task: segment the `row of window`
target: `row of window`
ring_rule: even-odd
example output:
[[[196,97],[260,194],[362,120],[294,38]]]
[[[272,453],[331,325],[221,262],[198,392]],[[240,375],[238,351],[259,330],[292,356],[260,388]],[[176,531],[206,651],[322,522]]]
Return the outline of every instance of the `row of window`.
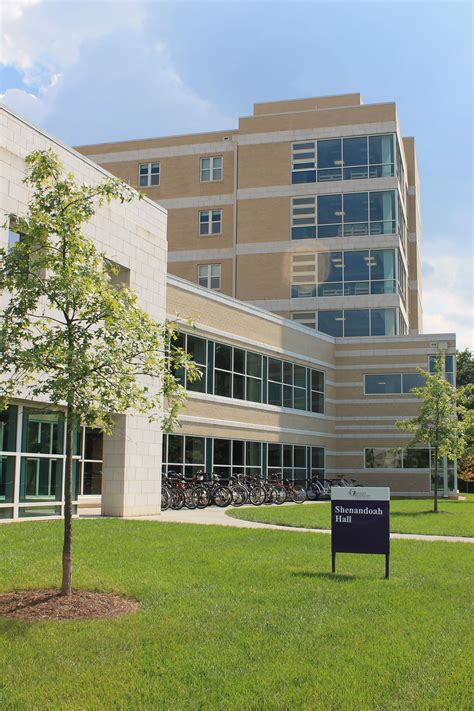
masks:
[[[46,412],[31,408],[23,408],[21,413],[17,406],[11,406],[0,414],[0,504],[13,502],[15,486],[15,474],[17,466],[17,457],[20,457],[19,501],[23,502],[60,501],[62,497],[62,486],[65,458],[65,421],[64,414],[59,412]],[[101,493],[102,464],[102,435],[99,430],[82,427],[74,435],[74,457],[73,461],[74,477],[74,499],[78,495],[95,495]],[[20,430],[20,452],[16,451],[18,430]]]
[[[400,468],[411,469],[413,468],[430,469],[430,448],[365,448],[365,467],[379,469]]]
[[[359,309],[321,310],[317,312],[295,312],[291,314],[292,319],[305,326],[335,337],[378,336],[392,336],[406,333],[406,325],[400,311],[397,323],[397,309],[392,309]]]
[[[180,333],[176,344],[192,356],[193,361],[198,365],[202,375],[201,380],[188,381],[185,371],[178,371],[177,375],[188,390],[248,401],[320,413],[324,413],[324,373],[298,364],[269,357],[229,345],[207,340],[190,334]]]
[[[372,374],[364,376],[364,390],[365,394],[407,394],[411,392],[414,387],[423,387],[424,383],[424,379],[422,375],[418,373],[400,373],[396,374],[390,373]]]
[[[341,251],[324,253],[298,254],[292,256],[291,298],[339,296],[377,294],[393,294],[405,288],[406,282],[405,268],[401,259],[397,260],[395,254],[399,250],[369,250]]]
[[[296,184],[373,178],[388,177],[394,176],[396,167],[401,186],[404,186],[405,178],[398,142],[394,134],[384,134],[367,136],[329,139],[292,143],[292,183]]]
[[[200,167],[199,172],[200,178],[200,182],[214,182],[221,181],[223,176],[223,156],[215,156],[213,157],[206,157],[200,158]],[[160,162],[154,162],[152,163],[143,163],[139,164],[138,173],[138,181],[139,187],[156,187],[160,185]]]
[[[391,234],[398,232],[402,234],[406,231],[405,220],[398,195],[395,191],[383,191],[331,194],[327,195],[296,197],[292,199],[291,239],[307,239]]]
[[[364,390],[365,394],[406,394],[411,392],[414,387],[423,387],[425,383],[424,377],[418,373],[382,373],[380,374],[372,374],[364,376]],[[444,359],[443,371],[447,381],[454,385],[455,377],[454,366],[455,368],[455,359],[453,355],[447,355]],[[436,356],[430,354],[428,366],[429,372],[433,373],[435,369]]]
[[[292,144],[292,184],[388,177],[398,174],[402,187],[405,181],[403,166],[395,134],[376,135],[297,142]],[[212,182],[221,181],[223,176],[223,156],[200,157],[199,172],[201,182]],[[138,187],[155,187],[160,185],[160,162],[149,162],[138,164]]]
[[[163,472],[172,471],[190,477],[200,472],[214,472],[225,478],[241,473],[256,477],[271,478],[273,474],[281,473],[293,481],[304,482],[310,476],[324,477],[324,448],[308,446],[215,438],[209,438],[187,435],[168,434],[163,436]]]

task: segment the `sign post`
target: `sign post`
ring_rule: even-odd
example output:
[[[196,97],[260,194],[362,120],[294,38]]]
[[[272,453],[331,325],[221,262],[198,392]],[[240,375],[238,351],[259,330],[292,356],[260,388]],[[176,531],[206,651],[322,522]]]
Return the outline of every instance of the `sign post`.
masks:
[[[332,573],[336,572],[336,556],[337,552],[354,553],[380,554],[385,555],[386,564],[385,569],[385,577],[389,579],[390,543],[390,489],[386,487],[331,487]]]

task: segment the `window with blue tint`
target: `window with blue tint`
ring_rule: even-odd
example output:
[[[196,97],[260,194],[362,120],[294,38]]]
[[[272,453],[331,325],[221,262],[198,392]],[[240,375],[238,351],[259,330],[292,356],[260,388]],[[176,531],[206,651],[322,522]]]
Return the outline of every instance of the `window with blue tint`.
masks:
[[[391,294],[395,293],[395,254],[394,250],[371,250],[370,257],[370,267],[371,289],[371,294]]]
[[[368,193],[351,193],[343,195],[344,236],[358,236],[368,234]]]
[[[329,181],[342,179],[342,152],[341,139],[325,140],[318,141],[317,147],[318,165],[318,181]]]
[[[348,251],[344,252],[344,295],[360,295],[369,293],[369,250],[361,251]]]
[[[396,309],[371,309],[371,336],[391,336],[396,335]]]
[[[388,374],[374,374],[364,376],[365,382],[365,394],[393,394],[402,392],[402,378],[401,374]]]
[[[10,251],[14,246],[15,245],[20,242],[21,238],[21,237],[20,233],[10,230],[8,232],[8,251]]]
[[[343,310],[332,310],[330,311],[319,311],[318,318],[318,330],[335,337],[343,337]]]
[[[405,374],[402,374],[402,393],[410,393],[413,388],[418,387],[416,388],[423,387],[425,383],[425,379],[421,374],[417,373],[409,373]]]
[[[359,179],[364,179],[368,177],[368,160],[367,137],[359,137],[357,138],[347,138],[343,139],[343,152],[344,180]]]
[[[380,192],[370,192],[370,219],[371,223],[370,230],[370,234],[392,234],[396,232],[395,191],[382,191]]]
[[[378,177],[390,177],[394,175],[394,156],[393,135],[369,136],[369,158],[370,170],[369,174],[371,178]]]
[[[326,195],[318,196],[317,206],[318,210],[318,238],[342,236],[342,195],[337,195]]]
[[[345,310],[344,313],[345,320],[344,321],[344,337],[366,336],[370,336],[369,315],[368,309],[359,309],[357,310]]]
[[[454,385],[455,383],[454,370],[455,364],[454,355],[445,355],[443,363],[443,370],[445,377],[447,381]],[[429,372],[432,374],[436,372],[436,364],[438,359],[442,359],[442,354],[436,355],[429,355]]]
[[[343,258],[341,252],[331,252],[318,254],[318,276],[319,288],[318,292],[320,296],[334,296],[343,294]]]
[[[407,278],[405,266],[399,250],[397,250],[397,274],[398,288],[398,292],[402,298],[403,302],[406,303],[407,295]]]

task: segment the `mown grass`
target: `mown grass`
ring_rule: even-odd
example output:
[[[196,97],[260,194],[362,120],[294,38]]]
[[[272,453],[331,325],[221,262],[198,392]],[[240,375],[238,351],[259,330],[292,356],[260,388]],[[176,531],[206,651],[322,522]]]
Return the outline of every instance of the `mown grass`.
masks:
[[[467,544],[397,541],[392,544],[392,578],[383,579],[384,563],[382,556],[338,556],[338,576],[330,575],[330,539],[325,536],[296,534],[292,532],[115,520],[83,520],[74,523],[75,555],[75,584],[82,588],[119,592],[136,597],[142,606],[139,614],[112,621],[30,623],[0,619],[0,709],[127,709],[249,711],[400,709],[472,709],[469,693],[470,673],[469,573],[474,549]],[[0,526],[0,590],[43,588],[58,585],[60,577],[61,522],[32,522]]]
[[[465,501],[440,499],[438,514],[433,513],[433,500],[392,500],[390,504],[390,526],[392,532],[473,537],[474,533],[474,495],[470,494]],[[274,506],[270,508],[263,507],[253,508],[234,509],[226,511],[230,516],[243,519],[292,527],[299,527],[319,529],[327,529],[331,528],[330,505],[329,501],[312,505],[298,504],[280,507]]]

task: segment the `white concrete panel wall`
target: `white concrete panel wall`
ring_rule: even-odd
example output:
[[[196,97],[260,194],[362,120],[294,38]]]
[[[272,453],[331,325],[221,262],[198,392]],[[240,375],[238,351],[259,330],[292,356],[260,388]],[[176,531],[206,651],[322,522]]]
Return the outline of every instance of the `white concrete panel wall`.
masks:
[[[117,201],[98,209],[97,213],[84,228],[84,232],[108,258],[130,270],[130,286],[137,293],[140,305],[158,322],[166,318],[166,303],[167,217],[166,210],[149,200],[136,200],[124,205]],[[113,436],[105,438],[103,481],[103,510],[108,515],[139,515],[159,512],[161,497],[161,435],[159,423],[149,423],[146,417],[131,414],[119,418]],[[8,231],[3,224],[5,214],[26,214],[30,191],[22,183],[25,173],[24,159],[32,150],[52,148],[64,164],[65,170],[73,173],[78,181],[95,184],[110,175],[86,158],[0,105],[0,246],[7,247]],[[6,298],[0,295],[0,307]]]

